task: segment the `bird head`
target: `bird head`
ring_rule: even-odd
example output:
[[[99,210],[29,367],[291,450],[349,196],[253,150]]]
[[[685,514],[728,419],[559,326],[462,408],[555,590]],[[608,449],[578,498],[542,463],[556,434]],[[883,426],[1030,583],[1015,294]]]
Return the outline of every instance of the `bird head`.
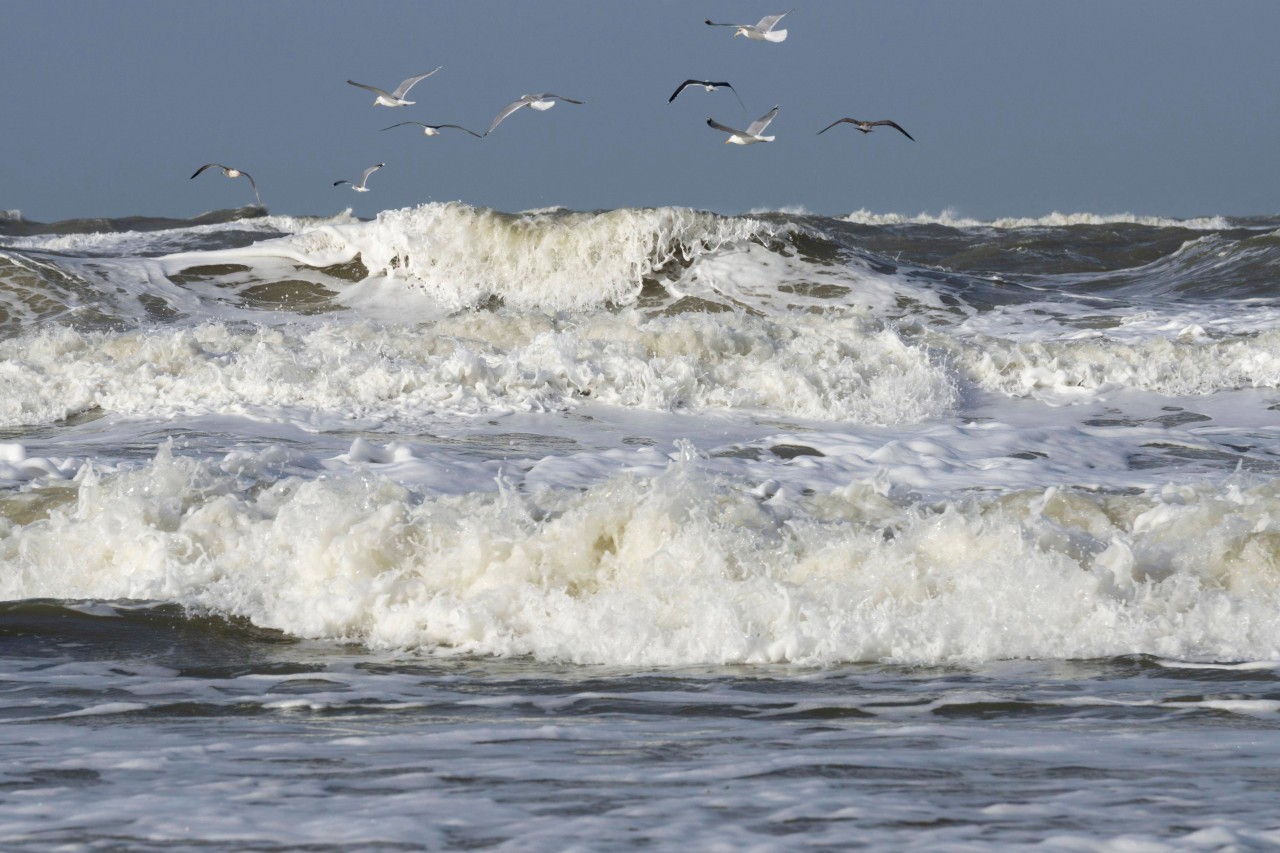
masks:
[[[734,37],[743,36],[747,35],[746,29],[744,27],[740,27],[734,32]]]

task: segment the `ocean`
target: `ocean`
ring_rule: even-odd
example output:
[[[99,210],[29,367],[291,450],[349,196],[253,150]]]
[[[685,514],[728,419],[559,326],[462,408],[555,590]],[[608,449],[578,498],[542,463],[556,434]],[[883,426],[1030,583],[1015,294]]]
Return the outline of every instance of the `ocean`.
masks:
[[[37,223],[0,215],[0,846],[7,850],[908,850],[1179,851],[1275,849],[1280,836],[1280,218],[1067,215],[1005,220],[764,211],[735,216],[678,208],[504,213],[450,202],[355,217],[281,217],[253,207],[183,220],[144,218]]]

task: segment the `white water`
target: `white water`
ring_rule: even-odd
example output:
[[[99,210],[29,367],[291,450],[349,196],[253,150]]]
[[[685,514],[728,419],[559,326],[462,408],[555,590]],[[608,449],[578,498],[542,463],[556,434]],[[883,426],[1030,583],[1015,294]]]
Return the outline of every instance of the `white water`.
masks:
[[[936,431],[908,440],[803,435],[771,438],[754,446],[803,445],[826,455],[780,460],[703,456],[688,446],[671,454],[647,448],[467,463],[439,448],[404,441],[383,447],[359,439],[346,453],[325,458],[273,448],[203,461],[162,452],[151,462],[109,473],[82,468],[73,497],[36,524],[5,526],[0,555],[8,566],[0,592],[5,597],[165,599],[232,614],[300,636],[354,639],[376,646],[434,648],[615,664],[985,660],[1012,657],[1082,658],[1141,653],[1191,659],[1266,659],[1280,657],[1275,615],[1280,604],[1280,496],[1272,482],[1170,486],[1132,497],[1058,488],[1016,488],[998,497],[953,497],[928,507],[912,495],[1034,482],[1055,469],[1079,485],[1115,481],[1102,472],[1124,461],[1123,443],[1069,429],[1015,434],[987,429]],[[1045,463],[1008,457],[1010,441],[1048,455]]]
[[[1280,311],[1263,286],[1270,245],[1209,233],[1099,283],[1092,273],[967,276],[911,264],[912,244],[891,260],[830,238],[847,225],[769,213],[734,218],[676,209],[504,214],[448,203],[383,213],[376,221],[263,219],[159,232],[26,238],[0,255],[0,731],[0,834],[15,850],[216,848],[795,849],[1263,850],[1280,840],[1273,812],[1280,634]],[[959,224],[954,229],[1056,228],[1142,218]],[[1150,228],[1217,226],[1148,220]]]
[[[796,226],[675,209],[500,214],[451,203],[383,213],[376,221],[253,221],[289,233],[239,248],[60,263],[145,305],[161,299],[178,313],[166,324],[135,316],[121,329],[33,326],[0,342],[0,427],[56,433],[2,445],[0,482],[21,486],[0,526],[4,597],[159,599],[233,615],[298,636],[355,640],[374,646],[630,665],[887,660],[918,663],[1153,654],[1172,658],[1264,660],[1280,656],[1280,521],[1273,481],[1280,436],[1268,415],[1280,375],[1276,318],[1258,306],[1211,316],[1202,302],[1129,310],[1117,302],[1104,329],[1073,328],[1069,305],[1031,303],[957,315],[936,289],[908,268],[885,274],[853,254],[840,263],[808,261],[789,247]],[[308,280],[335,294],[328,314],[268,312],[227,299],[266,277]],[[114,235],[116,249],[181,242],[178,232]],[[357,284],[322,271],[357,261],[369,275]],[[100,251],[110,240],[77,235],[57,245]]]
[[[845,221],[863,225],[933,224],[956,228],[993,228],[1008,229],[1031,228],[1055,228],[1082,225],[1131,224],[1153,227],[1174,227],[1192,230],[1221,230],[1229,227],[1227,220],[1220,216],[1197,217],[1180,219],[1129,213],[1101,214],[1083,212],[1075,213],[1054,212],[1040,217],[1006,217],[984,220],[963,216],[950,209],[934,214],[924,212],[911,216],[896,213],[886,214],[861,209],[844,216]]]

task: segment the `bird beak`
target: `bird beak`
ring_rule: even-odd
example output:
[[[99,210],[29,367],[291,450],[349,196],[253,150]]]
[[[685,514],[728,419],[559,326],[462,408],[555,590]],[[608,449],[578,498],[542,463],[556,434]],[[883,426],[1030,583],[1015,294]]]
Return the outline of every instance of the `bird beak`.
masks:
[[[730,144],[732,140],[731,138],[725,140],[725,144]]]

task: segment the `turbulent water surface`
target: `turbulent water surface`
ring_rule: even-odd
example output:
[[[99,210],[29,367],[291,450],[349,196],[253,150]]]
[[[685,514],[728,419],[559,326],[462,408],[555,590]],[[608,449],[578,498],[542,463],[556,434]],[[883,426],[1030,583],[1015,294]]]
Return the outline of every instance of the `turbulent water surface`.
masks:
[[[456,203],[385,212],[373,221],[218,212],[193,220],[86,220],[47,225],[0,217],[0,834],[7,849],[353,849],[622,847],[1131,850],[1267,849],[1280,835],[1280,292],[1280,219],[1066,216],[985,222],[954,217],[725,215],[681,209],[501,213]]]

